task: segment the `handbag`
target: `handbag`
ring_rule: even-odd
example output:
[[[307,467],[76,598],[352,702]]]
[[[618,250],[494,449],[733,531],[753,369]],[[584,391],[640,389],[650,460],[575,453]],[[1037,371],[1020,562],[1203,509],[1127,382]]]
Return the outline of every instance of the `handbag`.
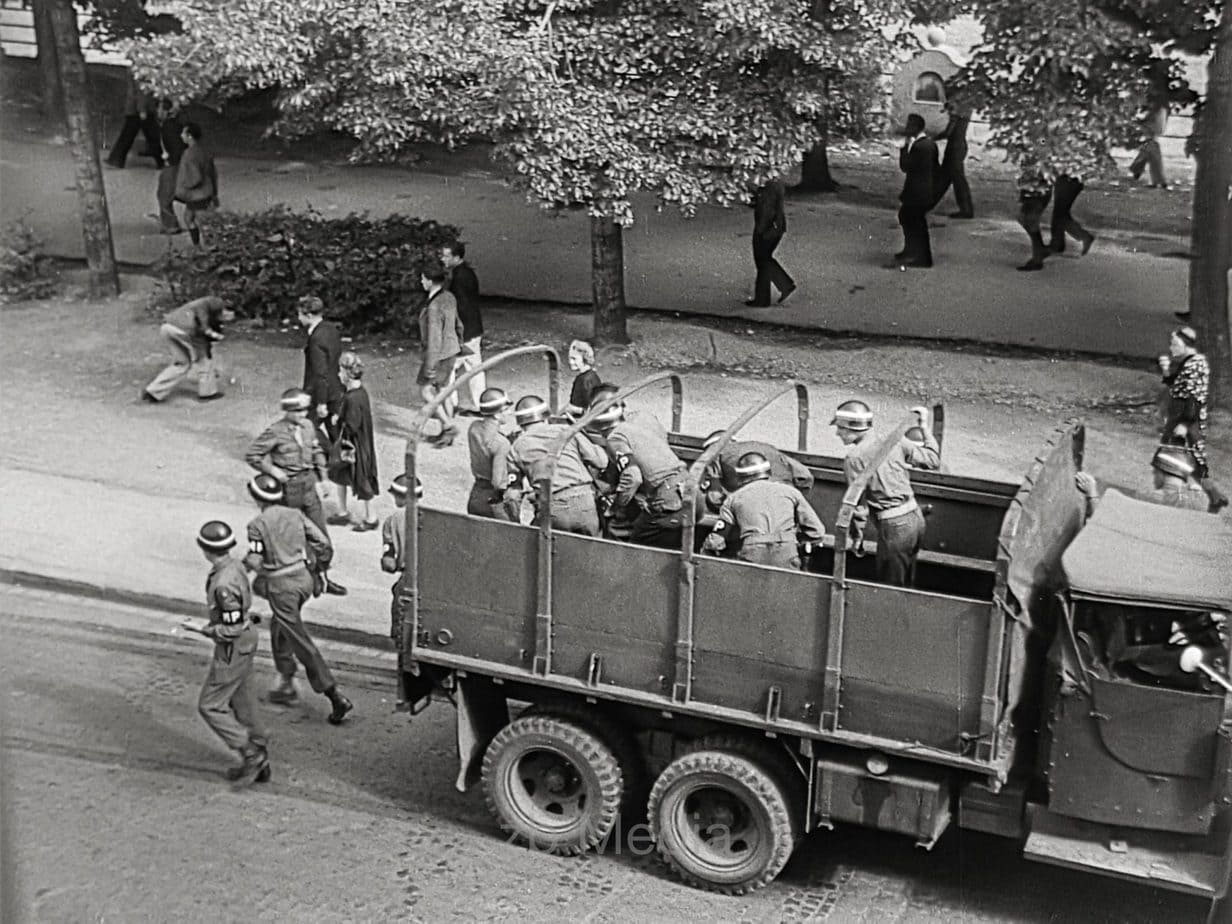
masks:
[[[354,443],[348,436],[344,428],[339,438],[331,443],[327,463],[327,472],[331,480],[347,476],[357,461],[357,451]]]

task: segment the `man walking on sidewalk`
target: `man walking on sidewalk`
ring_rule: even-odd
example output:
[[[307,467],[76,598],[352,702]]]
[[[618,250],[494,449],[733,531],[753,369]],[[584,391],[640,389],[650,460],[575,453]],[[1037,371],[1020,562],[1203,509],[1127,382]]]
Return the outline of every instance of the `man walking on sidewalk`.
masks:
[[[156,195],[158,204],[161,232],[165,234],[177,234],[183,231],[174,208],[175,192],[179,166],[185,147],[182,137],[184,126],[171,99],[163,98],[158,104],[157,115],[160,136],[166,159],[159,173]]]
[[[479,286],[476,274],[465,258],[466,251],[464,242],[456,241],[441,248],[441,260],[450,274],[448,287],[456,301],[458,318],[462,326],[460,350],[454,369],[455,376],[460,376],[482,364],[482,344],[483,326],[479,301]],[[480,397],[486,386],[486,376],[481,372],[469,381],[459,396],[458,414],[464,416],[480,416]]]
[[[935,193],[935,181],[940,173],[937,145],[926,133],[924,118],[917,113],[911,113],[907,118],[905,130],[908,139],[900,150],[899,160],[900,168],[905,175],[904,184],[899,198],[901,203],[898,216],[904,239],[904,248],[894,256],[899,267],[932,268],[933,262],[928,225],[928,213],[939,198]]]
[[[1050,249],[1054,253],[1063,253],[1066,247],[1065,238],[1066,234],[1081,243],[1081,255],[1087,255],[1096,236],[1088,231],[1075,220],[1071,213],[1072,206],[1085,187],[1083,183],[1078,177],[1062,174],[1057,176],[1054,186],[1054,202],[1051,223]]]
[[[785,201],[785,191],[783,183],[778,180],[772,180],[759,188],[754,195],[754,226],[752,242],[753,256],[756,272],[753,298],[744,303],[750,307],[769,307],[772,285],[780,292],[779,303],[785,301],[796,288],[795,282],[772,255],[786,232]]]
[[[280,403],[284,416],[272,424],[253,442],[245,456],[245,461],[257,471],[273,477],[280,486],[287,507],[301,511],[318,528],[328,544],[328,532],[322,503],[316,486],[324,476],[327,462],[325,454],[318,440],[316,429],[307,419],[311,399],[307,392],[294,387],[283,393]],[[322,566],[321,573],[325,592],[340,596],[347,594],[346,588],[330,580]]]
[[[281,678],[280,685],[269,694],[270,701],[285,705],[297,701],[298,695],[293,681],[297,661],[303,665],[312,689],[328,698],[333,706],[327,721],[339,725],[354,706],[338,691],[331,671],[302,623],[301,610],[306,601],[317,594],[317,579],[329,565],[333,551],[327,537],[302,512],[282,506],[283,486],[271,475],[254,476],[247,488],[262,512],[247,526],[248,550],[244,560],[245,567],[258,574],[257,593],[263,593],[270,605],[272,616],[270,639],[275,666]]]
[[[211,295],[187,302],[166,315],[160,333],[169,345],[172,361],[142,390],[142,399],[156,404],[166,399],[197,362],[212,357],[212,344],[223,339],[222,324],[234,320],[234,313],[228,309],[224,300]],[[221,392],[215,391],[210,394],[201,393],[201,401],[222,397]]]
[[[267,737],[257,724],[256,699],[252,685],[253,663],[258,642],[253,620],[250,616],[251,590],[244,568],[229,552],[237,544],[232,529],[224,522],[215,520],[205,523],[198,532],[197,543],[212,566],[206,583],[206,600],[210,619],[204,628],[185,622],[184,627],[211,639],[215,644],[213,657],[199,697],[198,710],[203,719],[225,744],[240,755],[243,763],[226,774],[238,787],[270,779]]]

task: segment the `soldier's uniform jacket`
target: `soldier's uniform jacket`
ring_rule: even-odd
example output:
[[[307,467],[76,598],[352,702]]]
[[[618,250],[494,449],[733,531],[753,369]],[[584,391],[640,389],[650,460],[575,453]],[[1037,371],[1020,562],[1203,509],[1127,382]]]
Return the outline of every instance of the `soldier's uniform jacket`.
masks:
[[[814,480],[810,471],[801,463],[783,453],[770,444],[757,441],[732,442],[726,445],[715,460],[715,466],[707,472],[700,485],[703,491],[711,490],[716,468],[722,488],[729,493],[735,492],[741,484],[735,470],[741,457],[748,452],[758,452],[770,462],[770,480],[794,486],[803,492],[812,489]]]
[[[381,566],[382,570],[388,573],[397,573],[402,571],[404,567],[405,510],[399,509],[384,520],[382,526],[382,545]]]
[[[649,414],[619,421],[607,436],[607,446],[617,474],[615,505],[622,508],[639,496],[653,513],[672,512],[682,509],[682,477],[685,467],[669,446],[667,433],[658,419]]]
[[[825,530],[818,516],[800,491],[792,486],[765,479],[751,482],[740,487],[726,498],[719,514],[720,522],[714,529],[731,542],[737,534],[742,545],[794,542],[801,538],[806,541],[819,542],[825,537]]]
[[[502,490],[508,483],[508,469],[507,460],[511,447],[509,439],[501,432],[499,423],[494,416],[475,421],[470,427],[467,436],[471,471],[475,481],[486,487],[495,487]]]
[[[869,479],[862,500],[853,517],[852,526],[860,531],[866,523],[870,512],[880,518],[901,509],[914,507],[915,501],[910,481],[910,467],[914,466],[921,469],[936,470],[940,464],[940,457],[935,439],[925,431],[926,444],[919,445],[903,437]],[[867,469],[879,442],[871,429],[860,442],[850,445],[843,464],[846,479],[849,484]]]
[[[326,570],[332,559],[333,550],[327,536],[299,510],[280,506],[269,506],[247,525],[248,551],[243,563],[250,570],[270,577],[291,573],[303,566],[318,570]]]
[[[524,480],[533,488],[535,480],[546,476],[548,463],[556,443],[569,428],[566,424],[539,423],[525,430],[514,440],[507,457],[506,490],[519,491]],[[601,471],[609,465],[608,454],[582,434],[575,434],[561,451],[553,484],[554,493],[573,487],[595,484],[595,471]]]
[[[206,586],[206,600],[209,612],[209,624],[201,631],[216,643],[216,657],[229,662],[232,653],[249,654],[257,649],[257,637],[249,613],[252,597],[248,578],[241,563],[228,555],[215,563],[208,576]]]
[[[317,436],[316,429],[309,421],[283,417],[276,421],[254,440],[245,456],[245,461],[253,468],[271,475],[275,466],[291,476],[311,471],[323,478],[327,461]]]

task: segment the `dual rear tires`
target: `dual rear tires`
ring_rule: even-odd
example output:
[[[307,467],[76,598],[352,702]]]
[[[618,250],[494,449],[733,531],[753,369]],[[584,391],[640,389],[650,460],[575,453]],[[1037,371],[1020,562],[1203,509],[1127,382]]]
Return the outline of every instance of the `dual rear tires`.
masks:
[[[787,863],[798,838],[797,820],[802,809],[799,774],[782,753],[755,741],[726,736],[700,739],[661,772],[644,804],[643,764],[631,737],[598,716],[588,717],[583,710],[568,708],[559,713],[530,711],[504,727],[490,742],[483,760],[484,791],[490,808],[508,834],[533,848],[572,856],[606,844],[623,809],[626,815],[646,804],[651,838],[656,850],[681,879],[692,885],[729,894],[744,894],[773,880]]]

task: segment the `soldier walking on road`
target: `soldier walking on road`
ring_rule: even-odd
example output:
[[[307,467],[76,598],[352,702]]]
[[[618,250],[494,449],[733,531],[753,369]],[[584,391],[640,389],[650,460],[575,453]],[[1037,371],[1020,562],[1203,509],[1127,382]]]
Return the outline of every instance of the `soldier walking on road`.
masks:
[[[940,464],[939,449],[928,425],[929,411],[923,407],[913,408],[923,432],[923,445],[902,438],[869,479],[851,525],[854,548],[860,548],[870,511],[876,520],[878,536],[875,565],[877,580],[896,586],[909,586],[913,580],[915,564],[925,532],[925,521],[914,495],[910,480],[910,466],[934,471]],[[844,472],[849,485],[868,468],[877,449],[877,440],[873,434],[873,415],[866,403],[856,400],[849,400],[839,405],[831,422],[848,451],[844,461]]]
[[[382,528],[382,550],[380,565],[382,571],[400,576],[404,570],[405,524],[405,508],[407,501],[408,485],[405,473],[395,477],[389,488],[397,510],[383,521]],[[398,603],[398,591],[400,577],[391,585],[391,623],[390,634],[395,647],[401,644],[402,623]],[[396,710],[401,711],[409,708],[410,704],[407,700],[401,679],[403,674],[403,656],[400,650],[398,656],[399,680],[398,698]],[[415,484],[415,496],[420,499],[423,494],[422,485],[417,477]]]
[[[824,541],[825,531],[819,517],[797,487],[771,480],[771,462],[759,452],[746,452],[739,458],[735,472],[740,481],[739,487],[725,499],[719,513],[719,522],[705,541],[705,550],[722,552],[730,541],[737,545],[736,557],[742,561],[800,571],[802,544],[807,555],[814,545]]]
[[[522,431],[513,442],[507,457],[508,473],[504,498],[510,512],[520,510],[524,482],[530,491],[536,507],[534,524],[539,525],[541,516],[550,515],[553,528],[588,536],[599,536],[600,530],[597,507],[595,473],[604,471],[609,465],[608,454],[581,432],[572,436],[559,454],[550,503],[550,512],[540,509],[535,486],[538,479],[547,476],[547,469],[560,439],[568,429],[566,425],[549,423],[550,409],[546,401],[534,394],[520,398],[515,407],[515,421]]]
[[[209,521],[202,526],[197,537],[198,546],[212,566],[206,583],[206,599],[209,617],[204,628],[187,622],[184,627],[203,635],[215,643],[213,657],[199,696],[198,709],[201,716],[219,738],[242,758],[242,765],[227,772],[227,776],[240,787],[269,780],[268,738],[257,724],[255,694],[253,688],[253,663],[258,641],[253,619],[250,615],[251,589],[244,568],[229,552],[237,544],[231,527],[222,521]]]
[[[500,418],[510,406],[510,401],[502,388],[486,388],[479,397],[478,406],[482,419],[472,423],[468,431],[467,438],[471,472],[474,479],[467,504],[467,514],[515,522],[520,521],[520,509],[512,509],[505,503],[503,495],[508,482],[508,457],[511,447],[510,441],[502,431]]]
[[[281,678],[280,684],[269,696],[271,703],[290,704],[299,698],[293,681],[297,661],[303,665],[312,689],[328,697],[333,707],[327,721],[339,725],[352,709],[352,703],[339,693],[331,671],[302,623],[301,609],[310,597],[317,595],[317,580],[331,560],[333,551],[326,534],[300,511],[281,506],[284,488],[273,476],[262,474],[254,477],[248,484],[249,492],[262,511],[247,527],[248,551],[243,564],[258,575],[256,592],[264,594],[271,608],[270,642],[275,666]]]
[[[284,416],[276,421],[254,440],[245,456],[245,461],[256,470],[271,476],[281,485],[287,506],[300,511],[328,538],[328,532],[322,503],[316,485],[324,477],[327,461],[317,436],[317,430],[307,419],[311,401],[309,394],[302,389],[294,388],[284,392],[280,401]],[[347,593],[346,588],[329,579],[323,567],[321,571],[325,592],[341,596]]]

